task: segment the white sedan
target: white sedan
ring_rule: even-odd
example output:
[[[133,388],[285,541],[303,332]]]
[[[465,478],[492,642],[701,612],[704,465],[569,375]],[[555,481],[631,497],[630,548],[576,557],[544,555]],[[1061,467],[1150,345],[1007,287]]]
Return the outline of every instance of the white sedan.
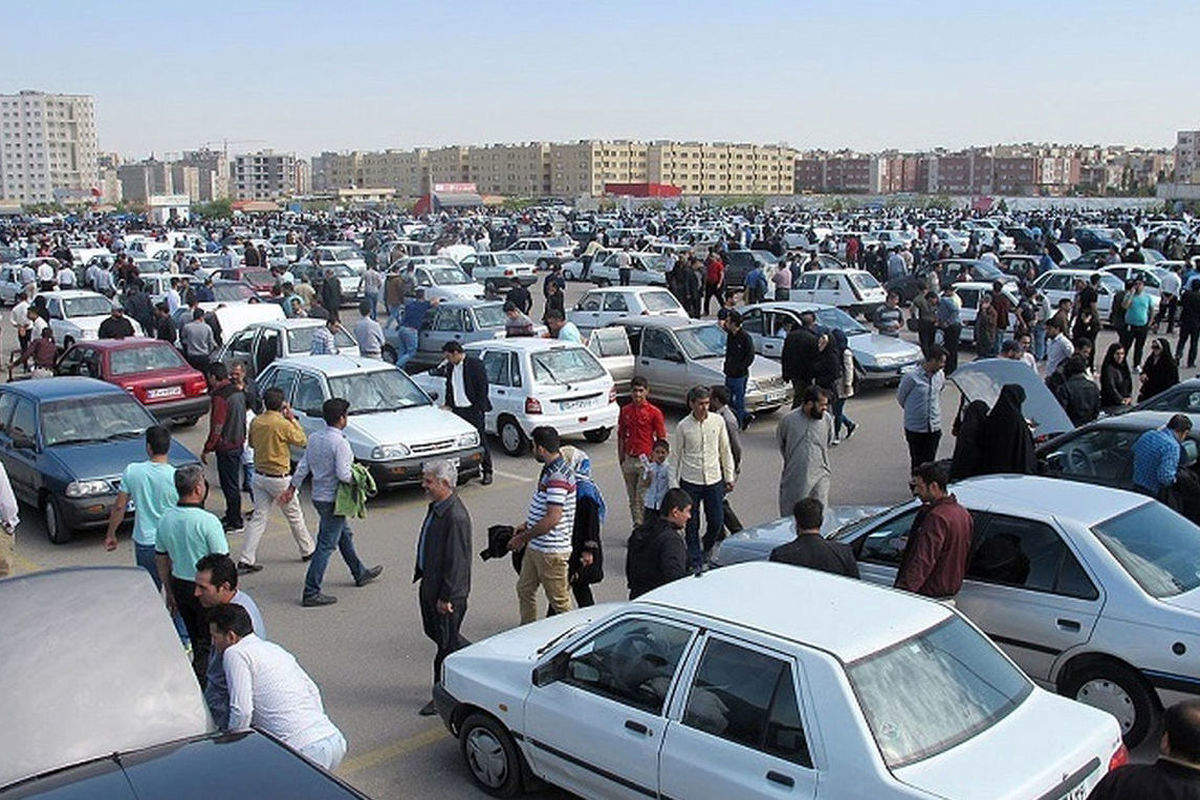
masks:
[[[623,316],[653,316],[657,315],[674,316],[687,320],[688,314],[673,294],[663,288],[626,286],[592,289],[584,294],[574,308],[567,312],[567,318],[583,332],[603,327]]]
[[[434,688],[435,706],[456,737],[474,782],[494,796],[515,796],[534,776],[587,798],[837,798],[844,800],[891,798],[1071,798],[1084,798],[1107,771],[1128,758],[1111,715],[1041,690],[964,617],[940,603],[832,575],[776,564],[746,564],[676,581],[630,602],[586,608],[516,628],[458,651],[445,659],[443,681]]]

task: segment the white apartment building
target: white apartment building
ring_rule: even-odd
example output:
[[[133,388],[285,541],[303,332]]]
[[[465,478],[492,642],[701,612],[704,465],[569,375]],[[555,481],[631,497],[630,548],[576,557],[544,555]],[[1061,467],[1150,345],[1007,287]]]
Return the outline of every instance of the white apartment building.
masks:
[[[306,193],[311,185],[309,169],[298,170],[296,156],[290,153],[276,153],[270,149],[257,152],[239,155],[234,158],[231,165],[231,193],[237,200],[271,200],[290,195]]]
[[[87,197],[98,182],[97,145],[93,98],[87,95],[50,94],[35,91],[22,91],[17,94],[0,95],[0,199],[25,203],[36,203]]]

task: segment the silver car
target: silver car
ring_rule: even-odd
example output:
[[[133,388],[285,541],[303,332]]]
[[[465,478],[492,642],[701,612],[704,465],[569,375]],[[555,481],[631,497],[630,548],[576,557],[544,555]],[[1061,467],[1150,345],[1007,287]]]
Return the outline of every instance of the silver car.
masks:
[[[231,366],[238,361],[246,362],[249,377],[255,377],[276,359],[309,354],[315,329],[325,326],[325,321],[317,318],[293,318],[252,323],[229,336],[221,347],[213,354],[212,359]],[[334,335],[339,354],[346,356],[358,356],[359,352],[356,340],[343,328]]]
[[[442,347],[449,341],[454,340],[464,344],[481,340],[498,338],[504,336],[506,317],[503,310],[503,301],[458,300],[454,301],[443,301],[430,308],[418,333],[418,350],[409,363],[411,367],[419,365],[432,366],[443,360]],[[385,360],[395,364],[401,346],[398,321],[389,318],[383,325],[385,338],[382,355]]]

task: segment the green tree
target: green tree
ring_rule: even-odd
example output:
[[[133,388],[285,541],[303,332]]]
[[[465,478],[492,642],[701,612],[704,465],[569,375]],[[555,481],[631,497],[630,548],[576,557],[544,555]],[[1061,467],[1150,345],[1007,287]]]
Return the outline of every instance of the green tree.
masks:
[[[203,219],[219,219],[230,218],[232,215],[232,202],[228,199],[221,199],[207,203],[198,204],[192,207],[192,214]]]

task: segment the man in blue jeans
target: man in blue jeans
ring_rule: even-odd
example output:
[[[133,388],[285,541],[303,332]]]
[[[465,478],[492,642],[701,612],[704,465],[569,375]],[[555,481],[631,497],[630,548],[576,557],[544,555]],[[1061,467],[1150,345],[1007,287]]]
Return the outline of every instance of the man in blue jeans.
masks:
[[[425,292],[424,288],[417,288],[415,298],[410,299],[404,304],[402,313],[399,323],[399,346],[396,364],[397,368],[402,369],[417,352],[419,331],[429,311],[437,303],[425,300]]]
[[[692,513],[686,528],[689,568],[699,568],[705,555],[710,552],[722,532],[724,521],[723,507],[726,493],[732,490],[736,477],[736,469],[724,420],[720,415],[709,412],[710,390],[702,385],[688,390],[687,401],[692,413],[678,423],[672,442],[670,457],[672,484],[687,492],[692,501]],[[699,508],[702,502],[704,507],[706,530],[702,541],[699,535]]]
[[[724,364],[725,385],[730,395],[729,406],[736,417],[740,428],[744,430],[753,417],[746,412],[745,399],[750,367],[755,357],[753,342],[749,334],[742,329],[742,316],[736,311],[730,311],[723,322],[727,335],[727,340]]]
[[[280,504],[287,504],[308,475],[312,474],[312,501],[319,515],[319,530],[316,545],[305,579],[302,601],[304,607],[326,606],[337,602],[337,597],[321,593],[321,585],[327,565],[334,549],[339,549],[357,586],[364,586],[379,576],[383,568],[379,565],[368,569],[364,567],[354,548],[351,529],[345,516],[335,515],[335,501],[339,483],[351,483],[353,458],[350,445],[343,432],[347,424],[348,402],[341,398],[330,398],[323,403],[322,412],[327,427],[308,436],[307,448],[296,469],[289,488],[280,494]]]

